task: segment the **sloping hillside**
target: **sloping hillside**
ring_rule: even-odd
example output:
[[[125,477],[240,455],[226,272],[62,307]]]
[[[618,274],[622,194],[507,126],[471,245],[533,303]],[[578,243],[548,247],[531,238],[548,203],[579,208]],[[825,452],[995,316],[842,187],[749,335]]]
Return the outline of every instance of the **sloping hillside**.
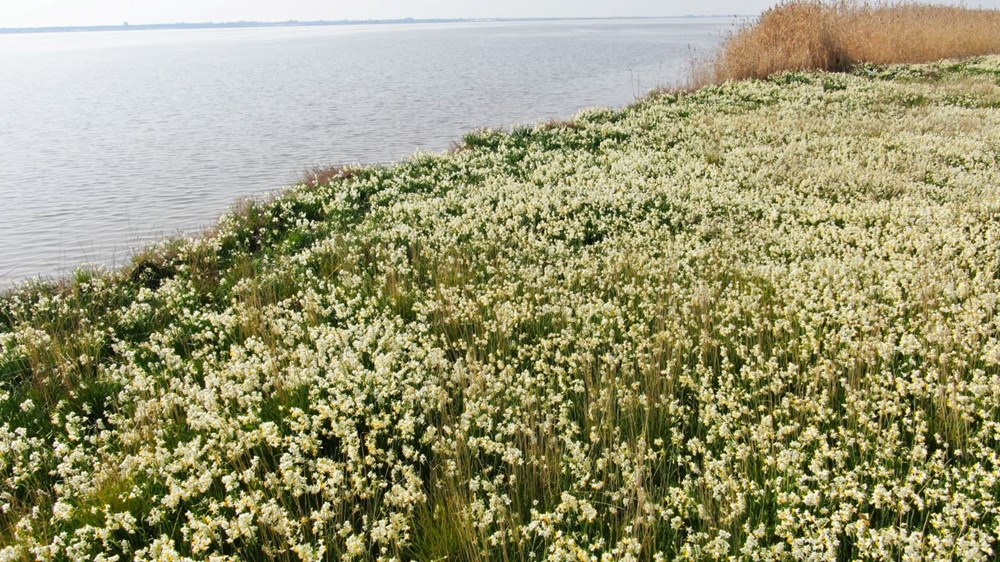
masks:
[[[450,155],[421,155],[389,167],[344,169],[269,201],[244,204],[202,238],[170,242],[143,254],[127,270],[20,288],[0,299],[0,559],[286,560],[357,559],[484,560],[785,559],[997,559],[1000,549],[1000,58],[982,58],[960,63],[863,68],[850,75],[796,74],[651,96],[624,110],[589,109],[570,122],[472,134]]]

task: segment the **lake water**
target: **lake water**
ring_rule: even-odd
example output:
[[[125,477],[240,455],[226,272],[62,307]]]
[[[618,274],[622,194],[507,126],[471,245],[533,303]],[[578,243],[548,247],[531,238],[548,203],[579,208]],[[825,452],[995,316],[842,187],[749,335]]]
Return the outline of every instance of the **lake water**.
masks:
[[[695,54],[712,52],[736,19],[689,19],[468,23],[30,34],[0,37],[0,286],[30,277],[61,275],[83,263],[108,264],[124,262],[135,249],[165,235],[194,232],[209,225],[236,200],[292,184],[309,168],[320,165],[393,161],[419,151],[442,151],[471,129],[569,117],[585,106],[622,106],[658,86],[682,83]]]

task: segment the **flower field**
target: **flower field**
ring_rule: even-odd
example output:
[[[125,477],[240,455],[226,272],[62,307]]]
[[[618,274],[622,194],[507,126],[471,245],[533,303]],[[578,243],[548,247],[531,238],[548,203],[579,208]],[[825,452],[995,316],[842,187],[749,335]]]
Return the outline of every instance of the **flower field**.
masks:
[[[863,67],[850,74],[783,73],[768,79],[651,95],[622,110],[592,109],[567,122],[472,133],[451,154],[420,154],[395,165],[334,170],[270,199],[243,203],[204,236],[166,242],[139,255],[127,269],[20,287],[0,297],[0,560],[996,560],[1000,553],[1000,57],[915,66]]]

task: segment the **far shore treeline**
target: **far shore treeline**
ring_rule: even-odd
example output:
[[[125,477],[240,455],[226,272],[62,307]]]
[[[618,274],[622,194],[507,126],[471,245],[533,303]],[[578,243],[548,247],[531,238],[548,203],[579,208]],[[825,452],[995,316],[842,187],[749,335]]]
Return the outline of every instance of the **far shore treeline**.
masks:
[[[174,23],[134,24],[125,23],[117,25],[69,26],[28,27],[18,28],[0,28],[0,34],[26,33],[117,31],[161,30],[178,29],[214,29],[327,26],[362,25],[436,24],[449,23],[527,22],[566,21],[671,19],[664,18],[629,17],[612,18],[555,18],[414,18],[351,20],[320,20],[254,21]],[[684,19],[723,17],[728,16],[683,16]]]

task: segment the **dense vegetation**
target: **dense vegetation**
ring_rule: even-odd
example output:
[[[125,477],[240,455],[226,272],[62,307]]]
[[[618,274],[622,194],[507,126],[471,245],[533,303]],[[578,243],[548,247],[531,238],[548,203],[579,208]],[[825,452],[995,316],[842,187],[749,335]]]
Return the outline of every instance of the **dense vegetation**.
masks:
[[[725,81],[767,77],[776,72],[808,70],[843,71],[858,63],[890,64],[935,62],[944,59],[1000,53],[1000,9],[973,9],[962,6],[935,5],[913,0],[784,0],[766,11],[758,18],[730,34],[719,53],[699,68],[694,79],[697,84],[718,83]]]
[[[860,67],[851,75],[788,73],[682,93],[658,93],[622,110],[589,109],[570,122],[472,134],[450,155],[419,155],[394,166],[336,169],[268,201],[247,202],[202,237],[167,242],[142,254],[125,270],[21,287],[0,299],[0,560],[159,559],[696,560],[989,560],[1000,552],[1000,58],[920,66]]]

